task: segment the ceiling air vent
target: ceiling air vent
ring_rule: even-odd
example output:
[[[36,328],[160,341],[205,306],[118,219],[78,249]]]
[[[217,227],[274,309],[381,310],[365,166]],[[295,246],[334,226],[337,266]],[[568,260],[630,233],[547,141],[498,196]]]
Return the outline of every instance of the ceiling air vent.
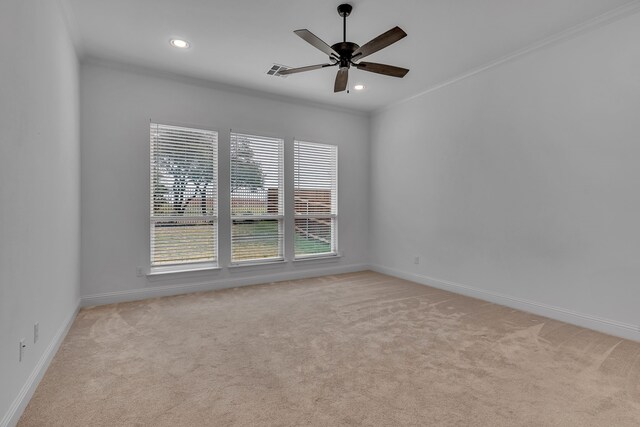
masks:
[[[267,72],[267,74],[273,76],[277,77],[286,78],[289,76],[287,75],[281,75],[280,72],[281,71],[289,69],[290,67],[278,64],[273,64],[273,65]]]

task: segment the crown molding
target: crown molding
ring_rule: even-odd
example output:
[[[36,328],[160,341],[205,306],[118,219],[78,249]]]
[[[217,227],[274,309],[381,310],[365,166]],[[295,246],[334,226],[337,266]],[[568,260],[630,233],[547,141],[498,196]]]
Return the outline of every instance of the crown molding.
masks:
[[[501,65],[515,60],[523,56],[528,55],[553,46],[565,41],[579,36],[607,25],[634,14],[640,11],[640,0],[633,0],[631,2],[611,10],[603,14],[538,41],[528,46],[477,67],[471,69],[463,73],[434,85],[425,90],[406,98],[391,103],[383,107],[376,109],[371,112],[373,116],[414,99],[424,96]]]

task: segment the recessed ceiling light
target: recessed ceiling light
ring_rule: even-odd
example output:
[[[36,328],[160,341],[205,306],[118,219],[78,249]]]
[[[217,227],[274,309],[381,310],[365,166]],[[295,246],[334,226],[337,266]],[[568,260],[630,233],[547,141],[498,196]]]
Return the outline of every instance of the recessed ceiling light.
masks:
[[[365,86],[362,84],[357,84],[354,86],[354,90],[360,91],[365,89]]]
[[[184,49],[189,48],[190,44],[186,40],[178,39],[172,39],[171,41],[170,39],[170,44],[174,47]]]

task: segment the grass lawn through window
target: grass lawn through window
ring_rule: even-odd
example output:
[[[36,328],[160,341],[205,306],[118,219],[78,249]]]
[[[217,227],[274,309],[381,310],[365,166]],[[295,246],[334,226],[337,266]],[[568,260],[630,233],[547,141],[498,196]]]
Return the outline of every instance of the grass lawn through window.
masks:
[[[168,248],[155,255],[157,264],[168,264],[185,262],[210,261],[215,260],[215,237],[213,224],[187,224],[164,223],[156,225],[154,235],[157,248]],[[278,257],[278,226],[277,221],[268,220],[233,224],[233,234],[237,239],[235,243],[236,259],[244,260]],[[321,240],[310,237],[296,231],[294,244],[297,255],[323,254],[331,252],[331,245]],[[255,254],[260,254],[259,258]]]

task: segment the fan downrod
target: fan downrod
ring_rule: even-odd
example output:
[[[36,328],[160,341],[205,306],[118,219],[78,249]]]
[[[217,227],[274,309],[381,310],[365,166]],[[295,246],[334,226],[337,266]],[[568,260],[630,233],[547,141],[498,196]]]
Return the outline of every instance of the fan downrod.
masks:
[[[359,45],[346,41],[346,19],[351,13],[353,8],[351,4],[345,4],[338,5],[337,9],[338,13],[343,19],[343,40],[341,43],[337,43],[331,46],[339,55],[339,68],[350,68],[352,55],[359,47]]]

